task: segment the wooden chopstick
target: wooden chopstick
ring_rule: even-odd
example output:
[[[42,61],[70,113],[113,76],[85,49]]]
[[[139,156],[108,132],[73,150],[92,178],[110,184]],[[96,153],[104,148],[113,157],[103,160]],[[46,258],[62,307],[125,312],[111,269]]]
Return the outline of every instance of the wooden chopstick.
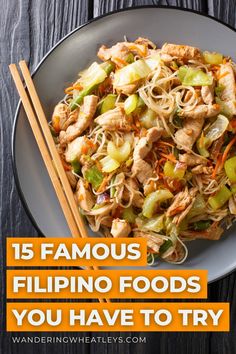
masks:
[[[31,98],[33,103],[37,102],[37,110],[35,109],[36,113],[40,112],[40,116],[44,127],[45,128],[44,122],[46,121],[46,125],[49,131],[50,143],[46,140],[49,149],[53,158],[53,162],[46,146],[44,138],[38,125],[37,119],[31,105],[31,103],[26,92],[15,64],[9,64],[10,71],[21,99],[24,108],[34,135],[44,162],[50,177],[57,196],[73,237],[81,237],[85,238],[87,237],[84,225],[75,202],[72,190],[69,183],[60,158],[55,145],[45,116],[39,99],[32,80],[27,66],[25,62],[21,60],[20,66]],[[76,220],[75,213],[72,213],[71,208],[72,202],[68,204],[71,194],[76,209],[78,213]],[[63,180],[66,187],[65,194],[64,194],[58,175],[62,181]],[[99,299],[100,302],[111,301],[108,299]],[[56,172],[53,163],[57,166],[58,176]],[[87,267],[90,269],[100,269],[97,267]],[[50,149],[49,146],[55,147],[55,149]],[[33,93],[29,90],[33,89]],[[35,98],[33,102],[32,96]],[[63,173],[61,178],[61,170]],[[67,193],[69,190],[69,197]],[[56,158],[57,164],[55,161]],[[27,82],[26,81],[27,76]]]

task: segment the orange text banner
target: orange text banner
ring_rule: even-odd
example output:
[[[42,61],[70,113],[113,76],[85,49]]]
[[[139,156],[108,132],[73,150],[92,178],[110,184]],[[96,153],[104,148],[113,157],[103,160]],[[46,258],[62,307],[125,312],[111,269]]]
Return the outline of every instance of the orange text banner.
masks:
[[[34,332],[43,331],[71,331],[73,332],[88,331],[92,332],[129,331],[186,331],[229,331],[229,303],[108,303],[104,304],[98,303],[7,303],[7,331],[15,331],[19,332],[26,331]]]
[[[207,271],[203,270],[99,270],[65,270],[35,270],[22,270],[7,270],[7,299],[67,299],[69,298],[74,299],[83,297],[84,299],[93,298],[129,298],[207,298]]]
[[[142,238],[89,238],[85,239],[59,238],[13,238],[9,237],[7,240],[7,266],[21,267],[32,266],[42,267],[45,266],[52,266],[56,267],[61,266],[147,266],[147,249],[146,240]]]

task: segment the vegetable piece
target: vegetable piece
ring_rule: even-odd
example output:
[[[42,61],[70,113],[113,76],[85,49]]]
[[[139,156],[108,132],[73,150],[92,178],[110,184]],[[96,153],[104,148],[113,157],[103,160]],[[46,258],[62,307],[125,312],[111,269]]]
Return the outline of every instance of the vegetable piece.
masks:
[[[159,54],[156,54],[152,55],[146,59],[145,60],[146,64],[149,66],[152,71],[156,69],[157,69],[158,65],[159,67],[160,62],[161,58],[160,60],[160,56]]]
[[[203,72],[202,70],[198,69],[194,69],[190,67],[189,68],[185,67],[180,67],[179,71],[178,72],[178,76],[183,85],[190,86],[208,86],[212,84],[213,80],[212,76],[209,75]]]
[[[100,160],[100,162],[102,165],[102,171],[108,173],[113,171],[117,169],[120,165],[120,163],[114,159],[109,156],[108,156],[104,157],[104,158]]]
[[[198,215],[202,214],[206,206],[206,204],[202,195],[198,194],[197,195],[192,207],[187,215],[187,218],[188,220]]]
[[[104,193],[98,195],[97,198],[96,204],[100,206],[102,204],[104,204],[110,201],[110,197],[108,193],[104,192]]]
[[[194,222],[193,225],[193,229],[196,231],[201,231],[206,230],[211,226],[212,222],[211,220],[199,220],[201,221]]]
[[[108,94],[102,102],[100,112],[102,114],[106,112],[115,108],[115,104],[117,97],[117,95],[113,94]]]
[[[151,128],[155,126],[156,126],[156,113],[152,110],[148,108],[149,109],[145,110],[139,119],[141,123],[141,126],[147,129]]]
[[[173,242],[170,240],[168,240],[164,242],[161,246],[159,250],[160,255],[163,255],[169,248],[173,246]]]
[[[234,136],[234,138],[230,141],[226,147],[222,156],[221,164],[221,168],[223,166],[226,160],[230,150],[235,143],[236,141],[236,136]]]
[[[146,222],[144,223],[143,228],[149,230],[149,231],[160,232],[164,227],[164,215],[161,215],[150,219]]]
[[[218,139],[226,130],[229,124],[229,120],[225,117],[226,116],[219,114],[215,122],[210,126],[206,135],[206,139],[208,146],[210,146],[212,142]]]
[[[101,65],[100,65],[96,62],[95,62],[91,64],[89,68],[80,73],[81,77],[80,76],[79,82],[84,88],[94,86],[104,81],[107,76],[107,74],[105,70],[103,69]]]
[[[95,165],[85,171],[85,178],[92,186],[95,190],[99,187],[102,182],[104,178],[104,176],[100,170]]]
[[[204,53],[203,51],[203,56],[205,61],[207,64],[218,65],[223,63],[223,55],[221,53],[211,52],[205,51]]]
[[[81,165],[77,158],[75,159],[71,162],[71,165],[73,170],[76,174],[80,174],[81,172]]]
[[[82,91],[80,91],[79,95],[72,100],[70,104],[70,107],[71,111],[72,111],[78,108],[78,104],[79,106],[82,102],[84,97],[90,94],[97,88],[100,83],[104,81],[104,79],[108,76],[115,67],[114,64],[108,61],[98,65],[101,70],[101,72],[100,70],[101,75],[100,78],[97,74],[96,79],[97,81],[94,79],[93,83],[87,86],[86,85]],[[105,73],[105,77],[102,75],[103,71]],[[101,80],[103,76],[104,78],[103,80]]]
[[[173,195],[169,190],[165,189],[161,189],[151,193],[146,197],[144,201],[142,213],[144,217],[151,218],[155,212],[155,211],[157,204],[166,200],[173,198]]]
[[[133,94],[131,95],[125,100],[124,105],[124,109],[126,114],[130,114],[131,113],[137,108],[138,100],[138,96],[137,94]]]
[[[230,116],[231,118],[233,114],[225,102],[220,99],[219,97],[215,97],[215,99],[216,103],[220,105],[221,110],[220,113],[230,118]]]
[[[122,162],[126,161],[131,151],[130,143],[127,141],[125,141],[123,145],[119,147],[118,147],[111,141],[109,141],[107,147],[107,151],[109,156],[113,159],[121,163]]]
[[[122,213],[122,219],[123,219],[130,223],[135,223],[135,220],[137,216],[134,212],[132,206],[129,207],[124,209]]]
[[[225,86],[223,85],[219,85],[215,87],[215,93],[218,98],[220,98],[223,90],[225,89]]]
[[[178,163],[176,164],[171,161],[166,161],[165,165],[164,166],[164,175],[167,177],[179,179],[182,179],[184,177],[186,169],[184,168],[178,168]]]
[[[129,64],[133,63],[134,61],[134,57],[133,53],[129,52],[131,53],[127,54],[126,58],[125,56],[125,61]]]
[[[225,186],[222,186],[218,192],[213,196],[209,197],[208,202],[210,205],[212,209],[216,210],[220,208],[228,201],[232,194],[230,190]]]
[[[198,139],[196,143],[197,149],[200,155],[204,157],[209,157],[210,154],[209,153],[206,146],[207,146],[208,141],[205,136],[204,138],[204,136],[202,132],[202,136]]]
[[[231,187],[231,191],[233,195],[236,194],[236,184],[233,184]]]
[[[229,159],[225,162],[224,167],[226,174],[230,181],[230,182],[235,183],[236,183],[236,156]]]
[[[114,198],[116,190],[114,186],[113,185],[110,189],[110,198]],[[115,184],[116,179],[116,175],[112,177],[111,180],[110,185],[111,185]]]
[[[150,68],[143,59],[140,59],[130,64],[115,72],[114,77],[114,81],[113,83],[115,87],[118,86],[122,86],[127,85],[144,78],[151,72]]]

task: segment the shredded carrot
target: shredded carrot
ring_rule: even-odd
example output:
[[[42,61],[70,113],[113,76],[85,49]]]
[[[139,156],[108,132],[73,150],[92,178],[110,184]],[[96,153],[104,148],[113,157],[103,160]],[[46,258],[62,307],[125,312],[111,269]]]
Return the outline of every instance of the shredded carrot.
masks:
[[[228,75],[229,73],[230,72],[226,72],[220,75],[218,75],[218,80],[219,80]]]
[[[98,193],[103,191],[103,190],[106,186],[110,178],[110,176],[106,176],[103,180],[97,191]]]
[[[65,171],[71,171],[71,166],[64,161],[66,160],[61,159],[63,167]]]
[[[221,153],[217,159],[217,161],[214,169],[212,175],[212,179],[215,179],[216,177],[216,175],[221,164],[222,159],[222,155]]]
[[[77,84],[66,88],[65,91],[66,94],[70,94],[72,92],[70,91],[77,90],[81,90],[82,88],[83,87],[79,84]]]
[[[84,195],[80,194],[79,199],[78,197],[79,201],[83,201],[84,199]]]
[[[204,146],[204,136],[203,131],[200,137],[199,144],[199,145],[202,149]]]
[[[160,154],[161,156],[173,162],[177,162],[177,161],[174,155],[172,154],[168,154],[168,155],[161,153]]]
[[[159,141],[158,140],[157,145],[165,145],[170,147],[174,147],[174,144],[168,143],[170,142],[163,141]]]
[[[82,154],[87,154],[88,150],[89,150],[88,146],[84,145],[82,148]]]
[[[123,66],[126,66],[128,63],[124,60],[118,57],[114,57],[114,59],[113,60],[117,62]]]
[[[227,158],[227,156],[230,150],[235,143],[236,141],[236,135],[229,143],[226,147],[222,156],[222,160],[221,162],[220,169],[222,169]]]

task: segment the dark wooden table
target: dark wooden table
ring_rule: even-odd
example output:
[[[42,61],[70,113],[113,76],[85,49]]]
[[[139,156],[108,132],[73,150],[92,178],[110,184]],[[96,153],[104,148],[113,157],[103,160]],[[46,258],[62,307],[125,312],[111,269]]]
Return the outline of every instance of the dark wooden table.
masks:
[[[144,5],[162,5],[183,7],[207,13],[220,19],[236,28],[236,0],[178,0],[160,1],[138,0],[19,0],[0,0],[0,66],[1,70],[0,81],[0,220],[1,242],[0,254],[1,270],[1,308],[0,313],[2,331],[5,326],[5,302],[4,263],[5,239],[6,235],[21,236],[32,236],[37,234],[26,214],[19,199],[14,181],[11,162],[11,137],[13,120],[18,98],[10,77],[8,69],[9,63],[18,61],[23,58],[29,62],[32,70],[51,47],[70,31],[94,17],[116,9]],[[52,344],[12,344],[11,335],[1,331],[0,354],[35,354],[58,353],[73,354],[77,353],[104,354],[140,354],[144,353],[169,354],[177,353],[186,354],[236,354],[236,298],[235,294],[236,288],[236,272],[209,286],[209,301],[229,301],[231,305],[231,333],[146,333],[147,343],[143,344]],[[124,339],[131,334],[120,334]],[[143,333],[135,335],[146,335]]]

